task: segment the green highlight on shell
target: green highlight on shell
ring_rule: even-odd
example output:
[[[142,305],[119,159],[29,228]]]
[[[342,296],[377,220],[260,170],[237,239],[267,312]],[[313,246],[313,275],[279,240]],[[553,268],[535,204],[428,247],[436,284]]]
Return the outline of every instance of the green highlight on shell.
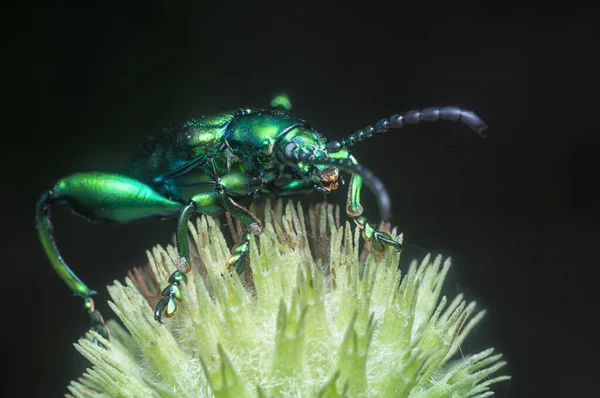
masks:
[[[114,320],[107,322],[113,339],[109,342],[93,331],[74,346],[92,365],[79,379],[68,386],[70,395],[78,398],[105,397],[480,397],[494,395],[491,386],[511,377],[496,374],[506,364],[491,348],[470,356],[462,356],[458,349],[485,312],[476,310],[474,302],[466,302],[462,295],[449,299],[442,295],[442,286],[451,261],[427,256],[419,264],[414,260],[407,271],[397,270],[400,253],[388,249],[381,256],[359,248],[359,230],[339,221],[339,210],[328,204],[318,204],[305,213],[300,205],[279,202],[264,205],[264,232],[250,245],[250,261],[245,274],[229,276],[223,267],[230,251],[220,226],[210,217],[202,216],[188,226],[196,248],[193,256],[195,266],[182,290],[183,301],[176,316],[160,324],[153,319],[153,306],[178,260],[174,246],[155,246],[148,254],[150,267],[131,270],[124,284],[116,281],[108,289],[112,300],[108,304],[125,327]],[[101,341],[99,347],[91,342],[91,336]],[[392,237],[401,239],[393,229]]]

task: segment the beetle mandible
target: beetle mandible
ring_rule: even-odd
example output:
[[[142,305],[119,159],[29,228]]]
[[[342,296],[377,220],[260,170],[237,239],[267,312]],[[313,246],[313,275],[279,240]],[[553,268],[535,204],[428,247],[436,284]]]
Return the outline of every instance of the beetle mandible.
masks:
[[[162,316],[173,317],[181,297],[180,289],[187,279],[191,266],[187,229],[190,216],[196,212],[212,216],[228,212],[246,228],[242,242],[232,248],[231,255],[225,266],[230,273],[243,271],[252,235],[262,233],[262,222],[242,205],[262,196],[281,196],[312,193],[316,190],[327,193],[336,190],[342,181],[340,171],[351,175],[348,189],[346,211],[362,231],[362,236],[377,251],[384,251],[386,244],[400,251],[401,245],[369,222],[363,213],[360,196],[363,182],[376,196],[381,217],[386,222],[390,217],[390,199],[382,182],[350,153],[349,148],[358,142],[389,130],[426,121],[450,120],[463,123],[483,137],[487,126],[474,112],[449,106],[411,111],[383,119],[340,140],[331,141],[310,126],[307,122],[292,115],[288,106],[278,109],[274,100],[272,109],[240,108],[189,121],[180,126],[165,130],[162,134],[148,140],[137,155],[130,171],[126,174],[95,172],[76,173],[61,179],[41,197],[36,206],[36,224],[42,246],[56,272],[74,293],[83,299],[94,330],[109,339],[109,332],[91,297],[95,293],[66,265],[55,242],[50,217],[50,204],[67,203],[75,213],[93,222],[110,221],[122,223],[149,217],[178,217],[176,243],[181,262],[169,279],[169,284],[162,292],[162,299],[156,304],[154,318],[162,323]]]

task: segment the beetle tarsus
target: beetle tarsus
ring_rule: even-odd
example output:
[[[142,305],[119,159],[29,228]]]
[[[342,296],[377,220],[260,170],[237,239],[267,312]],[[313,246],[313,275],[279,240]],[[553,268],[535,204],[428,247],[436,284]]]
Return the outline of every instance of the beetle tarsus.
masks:
[[[155,307],[154,318],[154,319],[162,324],[163,323],[162,318],[163,314],[168,317],[166,314],[166,309],[172,304],[174,304],[175,308],[175,312],[177,308],[176,302],[175,304],[172,295],[168,295],[159,300]]]
[[[240,275],[243,271],[248,260],[248,256],[247,254],[249,249],[250,239],[251,234],[247,232],[242,235],[242,242],[234,247],[231,252],[231,255],[227,261],[226,267],[231,275],[234,271]]]
[[[110,333],[108,328],[105,323],[103,318],[99,311],[95,309],[95,303],[91,297],[87,297],[84,301],[84,307],[88,313],[91,323],[91,329],[99,334],[107,340],[110,340]],[[94,344],[99,345],[99,341],[95,338],[93,340]]]
[[[392,239],[390,235],[386,233],[381,231],[375,230],[373,236],[372,241],[374,240],[378,242],[378,245],[388,245],[392,247],[397,251],[401,251],[402,249],[402,244]]]
[[[245,267],[246,257],[246,253],[241,252],[239,253],[233,253],[229,258],[226,264],[226,267],[230,274],[233,274],[233,272],[240,274],[242,273]]]
[[[390,246],[399,251],[402,249],[402,244],[396,241],[387,233],[377,230],[372,224],[368,223],[367,219],[363,216],[359,216],[354,219],[355,222],[359,227],[362,231],[362,235],[365,241],[370,242],[373,249],[378,252],[381,252],[385,249],[386,245]]]
[[[162,298],[156,305],[155,310],[154,317],[158,322],[163,323],[162,318],[163,315],[168,318],[172,317],[177,313],[178,307],[177,300],[174,294],[170,293]]]
[[[166,288],[162,290],[161,295],[163,298],[156,304],[154,316],[156,320],[162,323],[162,314],[168,318],[173,317],[177,311],[178,307],[177,302],[182,302],[182,296],[180,287],[182,283],[187,283],[187,277],[184,272],[177,270],[171,274],[168,280],[169,284]]]

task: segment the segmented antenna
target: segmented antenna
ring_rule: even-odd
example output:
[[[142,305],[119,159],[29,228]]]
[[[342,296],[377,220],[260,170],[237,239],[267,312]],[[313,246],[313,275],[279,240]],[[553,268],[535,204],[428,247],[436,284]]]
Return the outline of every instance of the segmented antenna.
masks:
[[[390,129],[401,128],[406,124],[418,124],[423,121],[434,122],[441,120],[460,122],[465,124],[481,136],[486,137],[484,132],[487,128],[487,126],[480,117],[473,112],[457,107],[447,106],[445,107],[437,107],[420,110],[414,110],[401,114],[394,115],[389,118],[382,119],[375,124],[358,131],[344,139],[337,141],[332,141],[328,143],[327,148],[329,152],[336,152],[344,148],[350,147],[361,141],[380,133],[386,132]]]
[[[380,214],[383,221],[389,221],[391,218],[391,201],[383,182],[370,170],[358,164],[353,163],[350,159],[336,159],[328,157],[316,157],[310,152],[301,150],[298,154],[294,154],[294,149],[298,148],[296,143],[288,143],[284,149],[283,155],[289,165],[295,165],[299,161],[314,165],[333,165],[341,170],[361,176],[365,184],[371,191],[377,199]]]

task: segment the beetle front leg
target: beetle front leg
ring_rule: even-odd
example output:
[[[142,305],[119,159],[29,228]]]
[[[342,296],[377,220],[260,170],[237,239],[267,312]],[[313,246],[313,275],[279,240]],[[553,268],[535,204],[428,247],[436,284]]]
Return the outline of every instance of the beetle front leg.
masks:
[[[362,186],[362,179],[358,174],[353,174],[350,183],[347,200],[347,206],[346,210],[348,215],[353,218],[355,222],[362,231],[362,235],[366,242],[370,242],[373,249],[378,252],[382,252],[387,244],[400,251],[402,247],[402,244],[393,240],[390,235],[375,228],[375,226],[369,223],[366,217],[362,215],[363,211],[363,208],[360,202],[360,193]],[[349,158],[356,164],[356,159],[350,155]]]

